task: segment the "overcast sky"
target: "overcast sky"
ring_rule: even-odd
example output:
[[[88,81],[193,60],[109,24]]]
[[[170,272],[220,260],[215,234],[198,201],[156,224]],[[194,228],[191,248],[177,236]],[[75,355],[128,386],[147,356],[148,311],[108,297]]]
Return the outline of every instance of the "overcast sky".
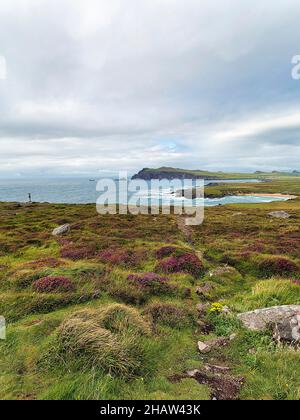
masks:
[[[215,170],[300,169],[300,82],[292,79],[292,57],[300,53],[300,0],[41,0],[0,0],[0,55],[6,58],[7,80],[0,80],[0,176],[57,175],[84,175],[119,169],[135,171],[143,167],[172,166]]]

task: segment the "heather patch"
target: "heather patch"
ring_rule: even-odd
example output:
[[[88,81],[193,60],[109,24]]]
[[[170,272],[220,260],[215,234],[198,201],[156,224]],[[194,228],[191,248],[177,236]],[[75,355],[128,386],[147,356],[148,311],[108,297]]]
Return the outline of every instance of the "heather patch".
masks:
[[[94,246],[74,245],[68,245],[64,247],[63,247],[60,252],[61,257],[64,258],[69,259],[74,261],[89,258],[93,258],[96,252],[96,248]]]
[[[156,273],[148,272],[150,273],[136,274],[132,274],[127,277],[130,283],[135,285],[142,290],[144,290],[154,295],[159,295],[165,293],[170,293],[173,289],[168,283],[168,279],[165,277],[163,277]]]
[[[32,285],[33,282],[47,275],[47,271],[43,270],[42,271],[38,270],[28,269],[22,269],[17,271],[9,273],[8,272],[6,284],[11,286],[16,290],[22,290]]]
[[[203,263],[199,259],[195,254],[187,253],[177,257],[170,257],[161,261],[156,268],[161,271],[167,273],[179,273],[181,272],[190,274],[197,277],[203,275],[205,270]]]
[[[101,262],[106,263],[113,265],[121,265],[125,266],[132,267],[138,266],[141,262],[144,255],[143,251],[136,251],[119,248],[109,249],[105,250],[98,254],[98,258],[99,258]]]
[[[38,292],[41,293],[62,292],[70,292],[75,290],[75,287],[73,283],[69,278],[63,277],[45,277],[38,280],[33,283],[33,289]]]
[[[295,273],[299,272],[299,265],[295,261],[290,258],[283,256],[275,256],[269,255],[271,256],[265,256],[258,258],[257,266],[260,274],[265,277],[270,277],[274,275],[285,276],[295,275]]]
[[[179,256],[187,252],[185,251],[187,250],[173,246],[165,246],[160,248],[155,252],[156,258],[160,260],[171,256]]]

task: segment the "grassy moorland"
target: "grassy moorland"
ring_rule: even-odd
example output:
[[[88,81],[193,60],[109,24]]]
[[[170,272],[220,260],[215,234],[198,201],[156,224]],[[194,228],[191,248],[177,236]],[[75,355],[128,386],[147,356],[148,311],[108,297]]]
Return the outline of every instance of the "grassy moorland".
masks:
[[[206,209],[205,223],[200,226],[185,228],[179,216],[122,216],[98,215],[93,205],[56,205],[42,204],[22,205],[11,203],[0,203],[0,314],[8,320],[7,339],[0,342],[0,399],[209,399],[213,396],[246,399],[300,399],[300,352],[288,346],[274,343],[270,334],[245,330],[236,319],[235,313],[269,306],[300,303],[300,246],[299,241],[300,199],[285,202],[254,205],[231,205]],[[186,376],[185,371],[209,365],[227,367],[230,373],[217,381],[212,377],[197,381]],[[205,341],[233,333],[238,335],[228,345],[216,348],[206,355],[198,353],[197,340]],[[300,193],[297,182],[284,180],[265,185],[269,192]],[[70,233],[56,238],[51,235],[53,228],[66,223],[71,223]],[[268,214],[273,209],[286,211],[292,216],[288,219],[272,219]],[[240,378],[241,388],[234,393],[228,385],[228,378]],[[201,313],[196,308],[201,302],[206,306]],[[230,307],[230,313],[223,313],[224,306]],[[231,184],[217,188],[232,189]]]
[[[207,186],[205,189],[205,195],[208,197],[223,197],[227,195],[246,194],[274,194],[278,193],[283,194],[300,196],[300,177],[294,176],[275,176],[271,182],[247,183],[242,183],[220,184]]]

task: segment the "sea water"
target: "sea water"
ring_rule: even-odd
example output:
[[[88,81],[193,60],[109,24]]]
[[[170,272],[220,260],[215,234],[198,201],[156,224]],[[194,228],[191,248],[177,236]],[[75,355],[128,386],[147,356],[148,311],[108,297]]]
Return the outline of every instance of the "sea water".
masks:
[[[30,193],[32,201],[37,202],[76,204],[96,203],[100,193],[96,189],[97,182],[84,178],[43,178],[39,179],[0,179],[0,201],[5,202],[27,202]],[[187,201],[194,205],[202,200],[188,200],[182,197],[174,197],[169,190],[153,191],[149,194],[148,190],[139,191],[140,205],[148,205],[151,199],[152,204],[168,204],[170,199],[174,200],[173,204],[182,205],[182,200]],[[260,203],[286,200],[285,198],[254,196],[230,196],[214,199],[207,198],[204,200],[205,206],[214,206],[235,203]],[[211,183],[254,182],[260,182],[257,180],[210,180],[205,182],[205,186]],[[110,201],[118,203],[118,199],[112,196]]]

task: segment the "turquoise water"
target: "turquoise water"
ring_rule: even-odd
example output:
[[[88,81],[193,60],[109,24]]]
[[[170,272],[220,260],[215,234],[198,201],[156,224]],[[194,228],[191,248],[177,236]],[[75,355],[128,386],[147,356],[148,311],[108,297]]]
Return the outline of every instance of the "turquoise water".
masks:
[[[30,193],[33,201],[40,202],[75,204],[96,203],[100,193],[96,191],[97,182],[92,182],[88,179],[74,178],[62,179],[44,179],[0,180],[0,201],[20,202],[24,202],[28,201],[28,194]],[[212,206],[229,204],[234,203],[259,203],[277,201],[284,201],[286,198],[281,198],[249,196],[230,196],[218,199],[204,199],[205,206]],[[149,196],[148,191],[139,191],[141,205],[148,205],[151,198],[152,204],[167,204],[171,198],[170,191],[164,190],[162,191],[153,191]],[[180,198],[171,197],[174,199],[174,205],[181,205],[184,200],[193,205],[203,202],[200,200],[187,200]],[[213,182],[249,182],[249,180],[241,180],[211,181],[205,181],[206,185]],[[119,202],[113,197],[111,197],[111,202]],[[256,179],[251,182],[258,182]]]

